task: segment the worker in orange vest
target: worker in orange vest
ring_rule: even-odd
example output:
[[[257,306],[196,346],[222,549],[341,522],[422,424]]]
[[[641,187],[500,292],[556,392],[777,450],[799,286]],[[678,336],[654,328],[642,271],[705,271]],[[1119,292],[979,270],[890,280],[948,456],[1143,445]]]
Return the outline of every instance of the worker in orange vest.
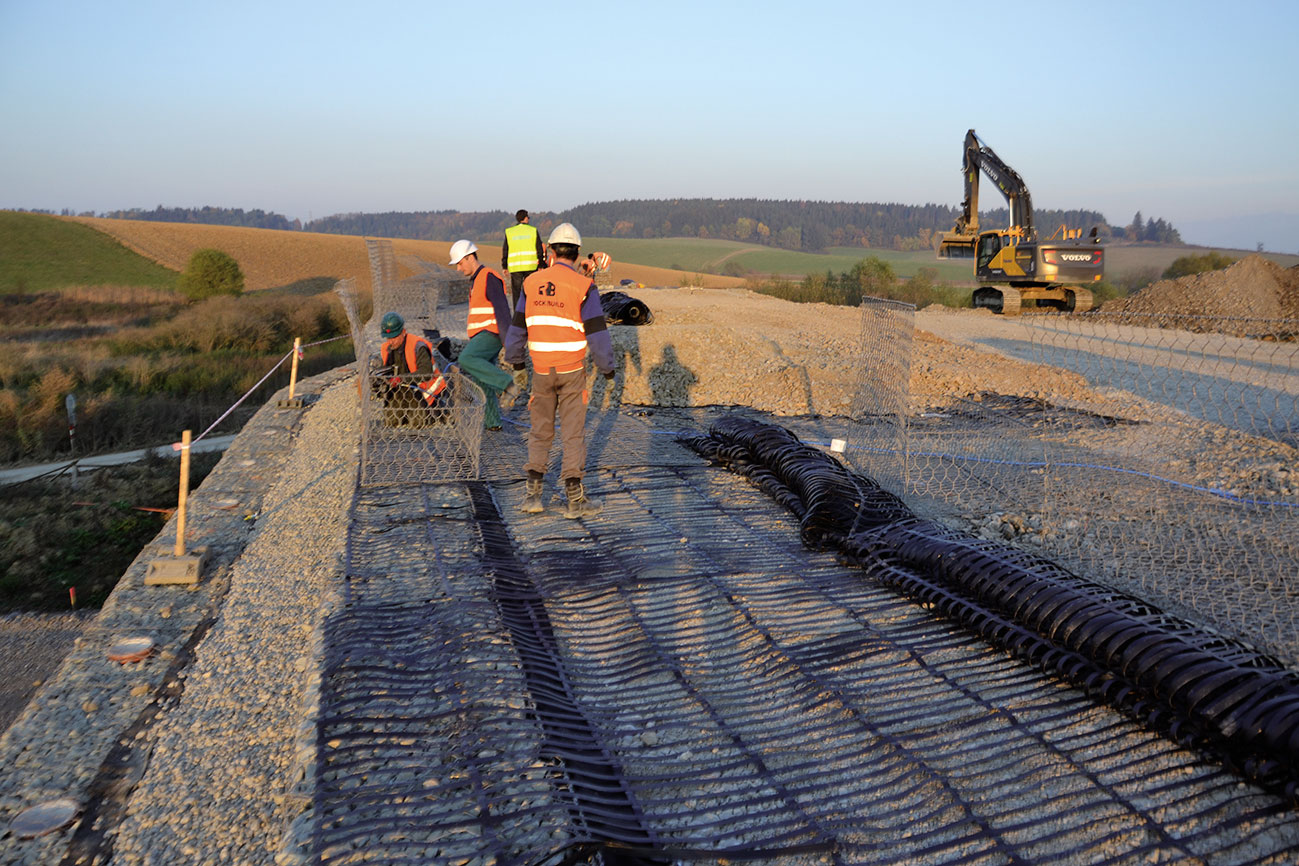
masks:
[[[380,364],[390,368],[386,380],[389,390],[386,403],[389,408],[434,407],[447,387],[447,382],[436,363],[432,344],[424,338],[407,333],[403,317],[395,312],[387,312],[382,316],[380,330],[383,341],[380,347]]]
[[[543,484],[558,413],[563,440],[561,472],[567,503],[565,516],[571,519],[598,514],[601,504],[586,495],[583,484],[586,449],[584,431],[586,407],[586,357],[589,348],[598,371],[609,381],[615,376],[615,357],[597,289],[589,277],[581,276],[576,267],[582,238],[572,224],[562,223],[551,232],[547,242],[555,257],[555,264],[528,277],[506,339],[505,360],[519,370],[524,368],[525,347],[533,368],[525,497],[520,509],[531,514],[543,511]]]
[[[589,256],[593,264],[593,275],[605,273],[608,271],[611,265],[611,257],[606,252],[596,252]]]
[[[510,409],[522,389],[507,372],[498,366],[497,360],[503,346],[502,339],[508,330],[511,316],[503,280],[500,274],[478,262],[477,246],[467,239],[455,241],[450,250],[450,264],[471,280],[468,317],[466,330],[468,341],[457,358],[461,369],[482,388],[485,395],[484,427],[491,431],[501,431],[501,408]]]

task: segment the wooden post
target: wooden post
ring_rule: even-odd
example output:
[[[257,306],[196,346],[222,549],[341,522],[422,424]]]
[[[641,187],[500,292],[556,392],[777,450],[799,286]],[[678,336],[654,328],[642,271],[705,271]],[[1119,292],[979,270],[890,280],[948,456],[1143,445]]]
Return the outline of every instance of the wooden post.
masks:
[[[191,435],[192,431],[186,429],[182,434],[180,461],[180,482],[177,512],[176,539],[174,551],[174,556],[183,557],[185,553],[186,504],[188,495],[189,479]]]
[[[294,399],[299,360],[301,352],[301,337],[295,338],[291,363],[291,376],[289,386],[288,397],[290,401]]]

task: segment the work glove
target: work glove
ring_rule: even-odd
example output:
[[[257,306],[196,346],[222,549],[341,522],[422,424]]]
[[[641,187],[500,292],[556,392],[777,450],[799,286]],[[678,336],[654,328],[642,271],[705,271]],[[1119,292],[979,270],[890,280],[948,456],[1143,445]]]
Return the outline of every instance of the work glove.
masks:
[[[400,387],[401,383],[401,379],[395,376],[388,379],[388,384],[393,388]]]
[[[521,365],[516,365],[512,375],[513,381],[520,389],[526,389],[528,381],[528,375],[526,369]]]
[[[603,374],[606,381],[611,381],[615,378],[616,370],[611,370],[604,373]]]

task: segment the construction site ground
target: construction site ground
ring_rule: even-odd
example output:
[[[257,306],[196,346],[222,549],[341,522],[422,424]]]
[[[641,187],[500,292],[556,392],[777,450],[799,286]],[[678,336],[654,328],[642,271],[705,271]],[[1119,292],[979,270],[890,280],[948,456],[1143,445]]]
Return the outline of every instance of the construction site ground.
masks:
[[[0,742],[0,819],[6,827],[25,808],[65,796],[80,804],[77,823],[31,840],[0,836],[0,863],[99,862],[123,863],[566,862],[595,852],[658,852],[659,862],[737,859],[776,863],[1292,863],[1299,854],[1299,813],[1286,803],[966,633],[827,554],[804,548],[792,515],[741,477],[704,461],[677,440],[734,410],[785,425],[805,442],[828,448],[860,374],[858,311],[782,302],[741,291],[647,291],[656,324],[617,332],[621,377],[592,394],[588,488],[605,506],[595,518],[564,520],[550,477],[544,515],[519,512],[526,411],[520,404],[484,443],[480,481],[358,489],[356,386],[347,369],[310,380],[305,410],[265,405],[192,499],[192,543],[210,546],[210,570],[197,589],[143,587],[148,560],[171,544],[165,529]],[[918,334],[911,392],[921,403],[955,393],[1024,391],[1021,362],[982,364],[985,347],[962,346],[952,324],[954,341]],[[105,659],[108,644],[135,633],[154,637],[160,649],[145,662],[124,665]],[[1076,374],[1038,370],[1030,389],[1086,390]]]

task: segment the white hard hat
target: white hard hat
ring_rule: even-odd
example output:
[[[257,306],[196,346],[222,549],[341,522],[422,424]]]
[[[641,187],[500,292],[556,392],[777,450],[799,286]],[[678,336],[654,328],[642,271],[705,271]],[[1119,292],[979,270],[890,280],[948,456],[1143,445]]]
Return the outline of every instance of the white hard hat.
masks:
[[[478,249],[475,244],[465,238],[454,242],[450,249],[450,265],[456,265],[465,257],[470,254],[478,252]]]
[[[558,225],[553,229],[548,238],[547,243],[552,244],[569,244],[580,247],[581,245],[581,236],[572,224],[566,222]]]

